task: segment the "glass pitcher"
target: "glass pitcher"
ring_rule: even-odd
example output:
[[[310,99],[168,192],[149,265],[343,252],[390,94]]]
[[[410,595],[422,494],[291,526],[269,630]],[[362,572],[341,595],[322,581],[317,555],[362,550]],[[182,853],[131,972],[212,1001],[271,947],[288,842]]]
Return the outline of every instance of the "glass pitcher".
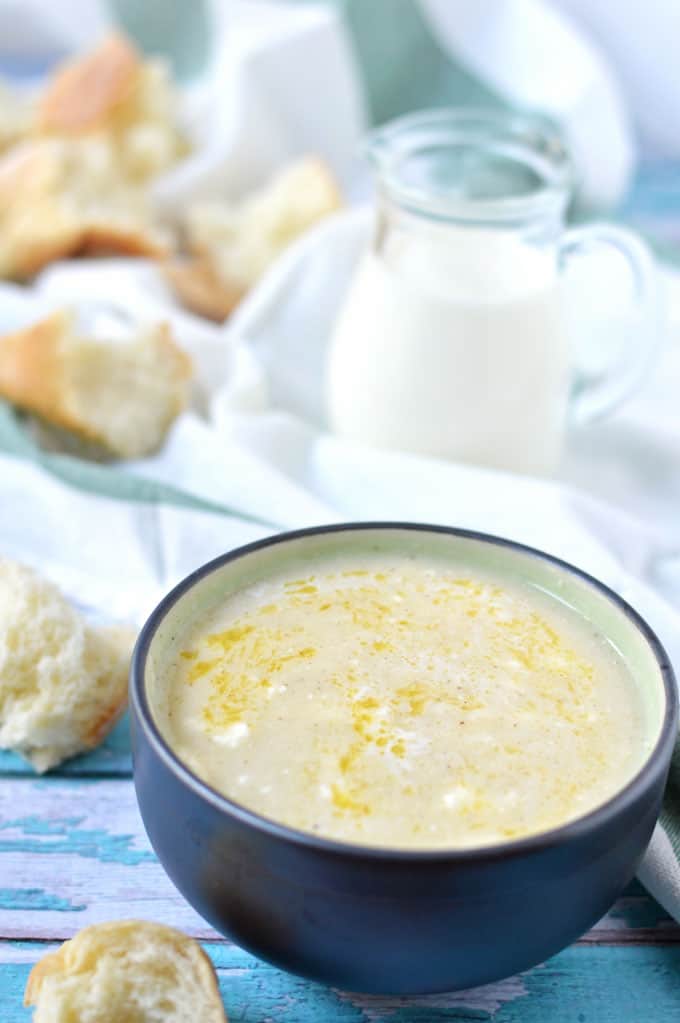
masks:
[[[331,428],[346,438],[386,448],[417,452],[527,473],[551,473],[557,468],[569,415],[586,420],[610,411],[639,385],[659,343],[655,270],[645,245],[627,230],[601,223],[565,230],[565,214],[572,190],[572,166],[560,133],[542,116],[466,110],[424,111],[398,119],[372,135],[368,151],[377,177],[377,205],[372,242],[357,269],[337,319],[329,351],[327,395]],[[572,258],[585,258],[595,248],[609,247],[627,261],[633,283],[636,332],[622,330],[623,340],[610,364],[589,380],[577,371],[563,271]]]

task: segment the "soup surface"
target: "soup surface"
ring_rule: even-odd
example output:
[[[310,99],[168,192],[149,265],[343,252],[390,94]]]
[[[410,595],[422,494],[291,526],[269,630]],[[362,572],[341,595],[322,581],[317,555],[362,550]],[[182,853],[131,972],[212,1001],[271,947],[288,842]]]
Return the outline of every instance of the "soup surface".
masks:
[[[321,559],[294,576],[282,573],[239,590],[184,631],[169,666],[167,700],[158,721],[172,748],[197,775],[231,799],[267,817],[305,831],[353,843],[408,848],[461,848],[514,839],[548,829],[585,813],[613,794],[638,769],[646,754],[639,694],[622,660],[613,647],[573,610],[531,585],[432,558],[361,554]]]

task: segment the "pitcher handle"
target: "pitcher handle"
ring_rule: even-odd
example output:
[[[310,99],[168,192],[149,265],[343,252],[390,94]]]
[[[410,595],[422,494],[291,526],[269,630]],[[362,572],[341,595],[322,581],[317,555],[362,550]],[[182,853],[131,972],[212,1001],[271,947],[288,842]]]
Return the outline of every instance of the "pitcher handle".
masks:
[[[642,383],[656,360],[663,342],[658,275],[653,256],[644,242],[632,232],[608,223],[595,223],[566,231],[560,246],[560,261],[563,266],[573,259],[585,258],[595,249],[605,247],[623,256],[628,265],[633,283],[634,295],[631,305],[639,318],[639,330],[628,330],[619,350],[601,375],[593,380],[577,373],[574,389],[572,408],[575,420],[584,424],[610,413],[630,396]]]

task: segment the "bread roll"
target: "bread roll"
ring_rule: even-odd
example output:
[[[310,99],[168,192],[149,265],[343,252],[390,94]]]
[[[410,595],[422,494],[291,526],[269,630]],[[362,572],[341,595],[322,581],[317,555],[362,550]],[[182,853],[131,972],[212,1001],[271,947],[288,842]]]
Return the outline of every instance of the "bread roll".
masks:
[[[227,318],[243,296],[242,286],[232,286],[221,278],[211,257],[207,254],[185,259],[178,258],[165,263],[164,268],[165,277],[182,304],[191,311],[216,323],[221,323]]]
[[[116,167],[122,177],[131,181],[142,182],[168,168],[189,149],[178,127],[179,100],[174,91],[167,64],[158,58],[145,60],[129,40],[117,32],[108,35],[93,51],[63,66],[55,75],[38,104],[34,128],[36,133],[63,137],[104,134],[114,143]]]
[[[177,124],[179,106],[166,64],[160,59],[145,60],[125,37],[113,32],[93,51],[61,68],[35,103],[0,88],[0,276],[22,280],[33,275],[54,260],[82,254],[104,253],[167,258],[175,247],[172,234],[157,223],[146,188],[147,181],[170,167],[189,150]]]
[[[164,257],[172,250],[172,236],[156,226],[143,190],[123,182],[117,168],[114,145],[103,136],[76,140],[50,139],[30,140],[12,148],[0,160],[0,276],[22,280],[32,276],[53,260],[80,254],[104,252],[125,255]]]
[[[188,211],[186,223],[187,242],[192,258],[166,265],[166,276],[182,302],[193,311],[217,321],[223,320],[281,252],[294,240],[316,223],[340,207],[341,199],[337,185],[323,162],[313,157],[307,157],[286,168],[260,191],[238,203],[214,200],[194,204]]]
[[[0,747],[13,750],[25,758],[40,772],[50,769],[69,757],[99,745],[126,707],[128,666],[133,642],[132,630],[120,628],[94,628],[89,626],[52,583],[43,580],[31,569],[10,560],[0,559]]]
[[[35,1007],[34,1023],[227,1023],[213,966],[197,942],[169,927],[145,921],[126,920],[89,926],[37,963],[29,975],[24,1004]]]
[[[123,458],[137,458],[155,451],[161,444],[172,422],[187,404],[191,371],[190,358],[174,343],[168,324],[160,323],[127,340],[107,341],[81,336],[76,330],[74,315],[63,309],[28,328],[0,337],[0,395],[19,407],[35,414],[48,423],[72,432],[85,441],[97,444],[110,454]]]
[[[114,32],[107,36],[94,50],[61,66],[54,75],[39,102],[36,118],[37,131],[64,134],[88,131],[101,128],[111,122],[116,112],[133,94],[142,63],[134,46],[122,34]]]

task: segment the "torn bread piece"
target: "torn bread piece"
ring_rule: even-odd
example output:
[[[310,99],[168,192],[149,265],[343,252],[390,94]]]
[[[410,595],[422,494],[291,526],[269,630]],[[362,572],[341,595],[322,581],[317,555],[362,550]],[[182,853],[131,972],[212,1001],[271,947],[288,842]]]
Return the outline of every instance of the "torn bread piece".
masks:
[[[0,276],[21,279],[32,276],[53,260],[80,254],[107,253],[158,258],[168,255],[172,248],[172,236],[156,225],[143,190],[122,182],[116,168],[113,146],[103,137],[73,141],[60,139],[29,140],[11,149],[0,160]]]
[[[23,1004],[35,1007],[34,1023],[227,1023],[227,1017],[220,997],[215,970],[198,943],[173,928],[141,920],[122,920],[89,926],[38,962],[29,975]]]
[[[139,183],[164,171],[188,152],[188,145],[178,126],[179,98],[175,92],[167,63],[158,58],[144,59],[129,39],[117,32],[112,32],[93,51],[68,63],[58,70],[38,103],[34,125],[35,133],[57,136],[81,136],[89,134],[105,134],[114,145],[116,165],[122,177]]]
[[[330,171],[322,161],[314,157],[307,157],[287,167],[264,188],[240,202],[214,200],[197,203],[189,208],[185,225],[190,258],[169,263],[165,267],[167,279],[182,302],[193,311],[217,321],[224,319],[282,251],[294,240],[319,221],[341,207],[341,195]]]
[[[56,426],[73,432],[83,440],[99,444],[111,454],[124,458],[138,458],[157,450],[174,419],[188,404],[191,360],[175,343],[168,325],[163,322],[147,328],[129,339],[110,341],[80,336],[73,313],[61,310],[28,328],[0,337],[0,396]]]
[[[31,277],[54,260],[77,255],[110,254],[167,258],[175,247],[172,233],[157,222],[145,182],[170,166],[188,150],[176,124],[178,103],[164,62],[144,59],[123,36],[113,33],[92,53],[63,67],[33,107],[16,106],[16,113],[0,91],[0,149],[6,148],[0,159],[0,276],[21,280]]]
[[[232,287],[221,279],[210,257],[205,254],[186,259],[179,258],[166,262],[163,268],[165,277],[182,305],[193,312],[216,323],[220,323],[228,317],[243,295],[241,287]]]
[[[109,35],[92,51],[60,66],[52,78],[40,100],[36,115],[36,127],[39,131],[61,133],[81,132],[101,128],[113,119],[117,110],[130,100],[136,85],[142,62],[136,48],[121,34],[114,32]]]
[[[38,772],[44,772],[68,758],[98,745],[113,727],[126,707],[128,670],[134,637],[133,630],[120,627],[98,628],[90,627],[55,586],[27,567],[7,559],[0,559],[0,747],[15,751],[28,760]]]

